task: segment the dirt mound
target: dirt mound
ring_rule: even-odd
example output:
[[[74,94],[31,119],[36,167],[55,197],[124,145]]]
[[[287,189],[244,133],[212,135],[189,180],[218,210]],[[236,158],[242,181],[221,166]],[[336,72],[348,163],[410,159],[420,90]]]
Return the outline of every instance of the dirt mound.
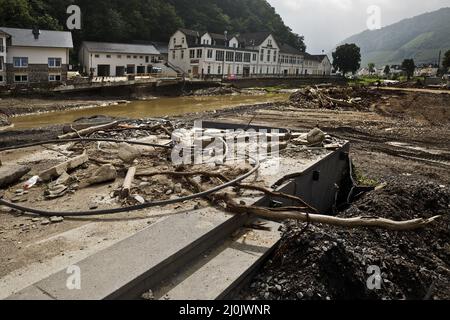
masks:
[[[449,230],[450,216],[449,210],[450,192],[449,188],[422,181],[403,181],[391,182],[385,189],[368,193],[339,216],[345,217],[360,216],[377,216],[391,218],[395,220],[416,218],[442,214],[443,218],[430,228],[412,232],[398,232],[370,229],[347,230],[339,228],[316,225],[305,230],[294,222],[286,223],[281,244],[274,256],[243,294],[243,298],[271,299],[450,299],[450,234]],[[367,268],[371,267],[379,270],[382,281],[379,289],[369,290],[367,283],[374,284],[373,271]]]
[[[292,94],[289,100],[293,106],[306,109],[316,109],[320,108],[329,109],[341,109],[352,108],[360,110],[369,109],[372,103],[376,102],[380,98],[380,94],[373,90],[360,87],[335,87],[322,89],[307,87]]]

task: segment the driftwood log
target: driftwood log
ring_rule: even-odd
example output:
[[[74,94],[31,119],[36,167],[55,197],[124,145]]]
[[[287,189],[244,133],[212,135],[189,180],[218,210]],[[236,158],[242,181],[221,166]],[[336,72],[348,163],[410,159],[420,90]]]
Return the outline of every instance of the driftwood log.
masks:
[[[109,123],[91,127],[77,131],[58,136],[58,139],[71,139],[76,138],[80,136],[85,136],[91,134],[95,132],[106,130],[112,128],[118,124],[118,121],[116,121]]]

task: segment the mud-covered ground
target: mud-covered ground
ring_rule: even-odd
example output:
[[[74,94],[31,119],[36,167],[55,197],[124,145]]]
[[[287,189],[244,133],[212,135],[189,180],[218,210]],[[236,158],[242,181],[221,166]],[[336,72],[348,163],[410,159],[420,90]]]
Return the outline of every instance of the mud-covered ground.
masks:
[[[345,217],[358,216],[377,216],[400,220],[442,214],[443,218],[425,230],[409,232],[394,232],[364,229],[352,230],[322,226],[308,226],[286,223],[282,242],[269,262],[242,293],[242,298],[265,299],[425,299],[450,299],[450,236],[449,222],[450,148],[450,98],[449,93],[376,89],[364,90],[327,88],[322,95],[342,101],[325,101],[319,107],[315,96],[305,99],[296,99],[286,102],[254,106],[243,106],[231,109],[185,115],[176,121],[190,122],[199,119],[259,124],[276,127],[307,130],[317,126],[326,132],[351,141],[351,156],[355,165],[357,179],[361,185],[376,185],[387,183],[385,188],[367,194],[339,215]],[[63,125],[50,128],[41,128],[19,132],[0,132],[0,146],[53,138],[62,133]],[[366,284],[371,274],[367,273],[369,265],[379,268],[382,281],[380,290],[369,290]],[[5,230],[1,230],[3,240],[9,238]],[[3,215],[3,219],[12,220],[9,216]],[[21,228],[19,221],[16,230]],[[19,236],[16,240],[20,247]]]

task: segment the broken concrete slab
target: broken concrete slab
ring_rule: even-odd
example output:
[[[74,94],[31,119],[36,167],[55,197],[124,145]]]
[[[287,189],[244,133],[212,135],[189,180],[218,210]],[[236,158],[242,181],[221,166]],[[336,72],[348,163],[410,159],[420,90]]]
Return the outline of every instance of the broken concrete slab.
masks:
[[[4,188],[12,185],[17,182],[26,174],[31,170],[31,168],[26,166],[14,165],[6,165],[1,167],[0,168],[0,188]]]
[[[114,166],[110,164],[106,164],[97,169],[92,175],[92,176],[87,179],[80,184],[80,187],[83,188],[91,185],[104,183],[107,182],[114,181],[117,177],[117,171]]]
[[[76,157],[62,163],[46,170],[40,173],[39,176],[42,181],[47,182],[55,178],[59,177],[68,171],[76,168],[87,162],[89,159],[88,155],[85,152],[81,155]]]
[[[137,158],[141,155],[140,151],[136,148],[127,143],[120,143],[119,146],[118,157],[125,163],[130,164]]]

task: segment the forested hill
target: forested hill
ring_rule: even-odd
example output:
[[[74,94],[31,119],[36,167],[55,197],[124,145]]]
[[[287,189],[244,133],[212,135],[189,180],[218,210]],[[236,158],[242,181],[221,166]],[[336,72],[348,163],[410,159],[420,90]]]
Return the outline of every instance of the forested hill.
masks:
[[[65,29],[67,17],[66,8],[71,4],[76,4],[80,6],[82,13],[82,30],[74,32],[75,44],[79,44],[81,40],[86,40],[116,42],[124,42],[132,40],[144,40],[167,41],[172,33],[179,27],[222,33],[226,30],[230,32],[244,32],[271,31],[280,41],[288,43],[300,49],[304,49],[303,38],[292,32],[266,0],[0,0],[0,26],[31,28],[36,25],[43,29]]]
[[[403,20],[397,23],[375,31],[366,31],[345,40],[343,43],[355,43],[361,47],[362,61],[362,66],[367,66],[368,63],[374,63],[378,66],[382,66],[388,64],[398,64],[407,58],[413,58],[417,64],[428,63],[436,63],[439,55],[439,50],[443,53],[450,48],[450,8],[443,8],[433,12],[420,15],[413,18]]]

